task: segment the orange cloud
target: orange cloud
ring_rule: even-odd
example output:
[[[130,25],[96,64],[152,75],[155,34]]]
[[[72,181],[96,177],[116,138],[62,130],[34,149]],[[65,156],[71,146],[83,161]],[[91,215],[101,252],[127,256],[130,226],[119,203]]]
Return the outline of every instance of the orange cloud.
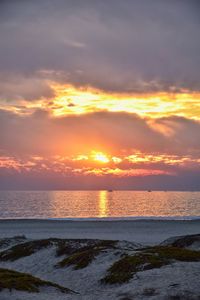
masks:
[[[115,161],[112,157],[107,162],[108,156],[101,154],[98,158],[91,156],[91,158],[88,156],[83,154],[76,157],[66,157],[60,156],[46,157],[32,156],[22,159],[22,158],[3,156],[0,157],[0,169],[6,169],[15,172],[35,172],[40,173],[48,171],[53,173],[57,173],[65,175],[70,174],[73,176],[80,175],[86,176],[90,175],[101,176],[107,175],[121,177],[139,176],[140,177],[152,175],[176,175],[176,169],[180,167],[186,169],[195,165],[196,168],[200,166],[200,159],[195,159],[189,156],[167,155],[156,155],[145,153],[137,152],[128,156],[122,156]]]
[[[49,81],[45,81],[49,86],[49,88],[54,96],[50,99],[41,98],[30,102],[25,99],[20,100],[20,106],[19,101],[8,104],[8,102],[1,101],[0,108],[12,111],[19,114],[32,113],[34,109],[42,109],[47,110],[55,117],[69,115],[78,115],[101,111],[135,113],[143,117],[157,118],[176,115],[196,119],[200,119],[200,92],[192,92],[186,89],[178,92],[165,92],[143,93],[128,93],[120,92],[122,93],[107,92],[94,88],[90,86],[86,87],[77,87],[70,84],[60,84]]]
[[[109,168],[96,168],[94,169],[87,169],[82,172],[85,175],[94,175],[98,176],[111,175],[119,177],[140,176],[138,177],[140,177],[152,175],[174,175],[174,172],[165,171],[163,170],[145,169],[130,169],[126,170],[118,168],[111,169]]]

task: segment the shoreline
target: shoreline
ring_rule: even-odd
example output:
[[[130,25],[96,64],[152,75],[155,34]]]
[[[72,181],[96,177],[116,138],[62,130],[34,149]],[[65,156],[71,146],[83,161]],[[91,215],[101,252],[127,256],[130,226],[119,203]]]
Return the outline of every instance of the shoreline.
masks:
[[[44,217],[13,217],[1,218],[0,216],[0,221],[13,221],[17,220],[28,221],[62,221],[87,222],[91,221],[100,222],[109,221],[107,222],[134,221],[191,221],[200,220],[200,216],[196,216],[195,215],[191,216],[135,216],[115,217],[68,217],[64,218]]]
[[[20,235],[24,235],[29,238],[47,238],[52,237],[78,239],[82,238],[95,239],[120,240],[126,240],[148,245],[153,245],[173,236],[178,236],[194,234],[200,234],[200,219],[182,220],[145,219],[125,220],[80,220],[46,219],[0,219],[0,237],[10,237]]]

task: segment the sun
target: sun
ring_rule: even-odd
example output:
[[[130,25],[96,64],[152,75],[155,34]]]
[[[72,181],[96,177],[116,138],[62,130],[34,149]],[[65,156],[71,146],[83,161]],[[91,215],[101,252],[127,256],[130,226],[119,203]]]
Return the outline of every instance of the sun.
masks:
[[[110,161],[107,155],[101,152],[99,152],[93,151],[91,156],[94,161],[97,161],[103,163],[108,163]]]

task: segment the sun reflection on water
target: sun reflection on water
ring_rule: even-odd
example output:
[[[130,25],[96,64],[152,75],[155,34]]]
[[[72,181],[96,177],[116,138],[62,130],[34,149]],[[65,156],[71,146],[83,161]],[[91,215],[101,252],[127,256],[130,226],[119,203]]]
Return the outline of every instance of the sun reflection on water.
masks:
[[[108,192],[106,191],[99,191],[99,217],[107,217],[108,215]]]

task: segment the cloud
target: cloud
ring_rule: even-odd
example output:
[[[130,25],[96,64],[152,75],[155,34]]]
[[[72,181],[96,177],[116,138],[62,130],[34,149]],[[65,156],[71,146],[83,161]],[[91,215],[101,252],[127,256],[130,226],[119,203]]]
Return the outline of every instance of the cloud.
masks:
[[[199,156],[200,142],[199,144],[200,138],[200,122],[196,120],[193,120],[182,117],[176,116],[171,116],[167,118],[162,118],[155,120],[154,125],[158,127],[158,128],[162,127],[162,132],[166,131],[168,136],[169,143],[173,143],[173,148],[175,152],[188,154],[186,153],[191,153],[194,157]]]
[[[36,101],[42,99],[47,100],[54,96],[54,91],[50,86],[47,80],[35,74],[34,76],[23,76],[20,74],[4,73],[0,73],[0,97],[1,105],[4,103],[8,105],[11,104],[17,104],[21,102],[25,103],[27,101]]]
[[[49,70],[54,72],[55,80],[79,85],[88,85],[111,91],[141,92],[158,91],[179,91],[183,89],[199,90],[200,62],[199,54],[200,50],[200,43],[198,38],[200,21],[198,13],[200,4],[196,0],[186,1],[166,1],[162,0],[136,1],[120,1],[116,0],[104,1],[88,0],[82,1],[45,0],[41,2],[17,0],[18,1],[0,1],[0,33],[2,42],[0,52],[0,68],[2,72],[10,72],[24,76],[30,76],[42,70]],[[41,90],[41,95],[46,92]]]
[[[31,190],[35,189],[40,190],[40,189],[44,190],[87,189],[131,189],[146,190],[150,189],[155,190],[200,190],[199,182],[200,174],[199,170],[183,170],[177,175],[169,175],[165,174],[142,176],[112,176],[111,174],[102,176],[97,176],[93,174],[89,174],[86,176],[79,175],[73,176],[68,171],[65,174],[46,171],[38,172],[38,171],[14,173],[4,169],[0,168],[0,189],[9,189]]]
[[[142,151],[148,151],[149,148],[152,151],[157,151],[162,149],[165,142],[162,135],[149,127],[145,120],[134,114],[120,113],[111,113],[105,112],[93,113],[77,116],[71,116],[56,118],[49,115],[47,111],[37,110],[34,114],[21,116],[13,113],[1,110],[0,115],[0,127],[4,129],[0,132],[1,148],[8,153],[40,155],[41,153],[47,155],[68,155],[77,153],[82,154],[89,152],[93,150],[105,151],[110,153],[117,154],[124,149],[139,149]]]
[[[103,112],[99,112],[80,115],[75,115],[60,117],[52,117],[47,111],[38,109],[34,113],[27,115],[20,115],[3,110],[0,111],[0,126],[3,130],[0,131],[1,150],[8,154],[21,155],[59,155],[63,156],[76,155],[84,155],[89,153],[94,150],[105,152],[114,156],[125,155],[130,155],[137,151],[144,153],[150,153],[176,155],[192,155],[195,157],[199,157],[200,141],[200,122],[181,117],[172,117],[156,119],[142,118],[135,114]],[[169,135],[162,134],[165,130],[171,134]],[[160,126],[162,126],[162,132],[160,132]]]
[[[197,186],[199,175],[200,124],[199,115],[200,43],[198,38],[200,22],[199,13],[199,1],[131,0],[122,1],[118,0],[103,1],[93,0],[45,0],[41,2],[26,0],[0,1],[0,33],[1,39],[0,58],[0,154],[2,158],[0,172],[0,186],[7,186],[11,181],[13,186],[40,186],[44,188],[50,186],[65,187],[67,181],[70,187],[101,187],[105,182],[125,188],[135,186],[139,189],[143,183],[145,187],[166,186]],[[113,160],[104,169],[96,163],[72,158],[90,155],[91,151],[98,151],[119,158],[118,162]],[[95,177],[94,170],[101,171],[104,179]],[[148,175],[148,180],[139,181],[143,173]],[[64,89],[71,86],[71,94]],[[134,97],[125,99],[124,94]],[[98,92],[102,97],[97,99]],[[117,173],[119,178],[113,178]],[[114,95],[118,96],[115,102]]]
[[[38,110],[28,115],[19,115],[12,112],[1,110],[0,115],[0,167],[0,188],[37,188],[49,189],[58,188],[105,188],[109,187],[113,188],[172,189],[197,189],[198,185],[200,158],[200,140],[199,136],[200,128],[200,122],[180,117],[170,117],[153,120],[145,119],[133,114],[104,112],[93,113],[76,116],[52,117],[47,111]],[[106,164],[90,159],[94,150],[106,153],[108,158]],[[171,135],[166,135],[156,129],[160,125],[169,130]],[[118,160],[112,158],[118,156]]]

